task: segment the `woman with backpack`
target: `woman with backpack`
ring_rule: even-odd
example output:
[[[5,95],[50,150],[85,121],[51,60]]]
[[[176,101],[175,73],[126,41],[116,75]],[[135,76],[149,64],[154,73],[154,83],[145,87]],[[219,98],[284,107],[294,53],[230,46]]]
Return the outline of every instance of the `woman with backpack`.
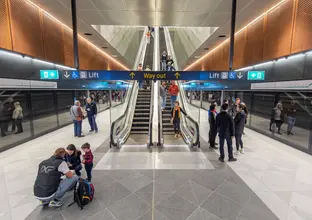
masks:
[[[81,172],[80,172],[82,168],[81,161],[81,151],[80,151],[76,149],[75,145],[71,144],[69,145],[68,145],[66,150],[67,152],[65,156],[65,160],[67,163],[70,170],[74,170],[77,176],[79,177],[81,176]]]

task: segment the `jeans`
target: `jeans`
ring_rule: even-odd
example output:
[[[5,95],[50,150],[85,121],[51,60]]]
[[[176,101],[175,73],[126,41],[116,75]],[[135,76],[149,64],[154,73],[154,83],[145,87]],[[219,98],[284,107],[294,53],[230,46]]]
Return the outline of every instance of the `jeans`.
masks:
[[[166,103],[166,96],[160,98],[162,98],[162,109],[165,109]]]
[[[16,123],[15,119],[12,119],[11,123],[12,121],[12,131],[13,133],[16,129]],[[17,120],[19,120],[18,118]]]
[[[224,159],[225,158],[224,147],[225,140],[226,140],[228,148],[228,151],[229,159],[232,159],[233,157],[233,153],[232,140],[230,136],[228,135],[224,135],[226,136],[219,136],[220,146],[220,155],[221,159]]]
[[[174,103],[177,99],[177,96],[171,96],[171,107],[174,108]]]
[[[16,124],[17,129],[17,133],[22,133],[23,132],[22,119],[16,119],[14,122],[14,127]],[[12,129],[13,131],[13,128]]]
[[[288,125],[287,132],[290,133],[291,133],[292,130],[295,124],[296,120],[296,119],[297,118],[293,117],[288,116]]]
[[[235,137],[236,145],[236,149],[239,150],[240,148],[239,149],[240,145],[242,150],[243,149],[242,134],[236,134]]]
[[[94,115],[90,116],[88,114],[88,120],[92,131],[98,131],[98,129],[96,121],[96,117]]]
[[[165,60],[161,62],[161,69],[162,71],[166,71],[167,63],[166,65],[166,60]]]
[[[87,174],[87,178],[89,182],[91,181],[92,177],[92,175],[93,163],[91,164],[85,164],[85,169]]]
[[[212,129],[210,124],[209,137],[210,148],[211,147],[215,147],[216,141],[217,130],[216,129]]]
[[[82,124],[82,120],[80,121],[75,120],[73,121],[74,125],[74,136],[77,137],[81,136]]]
[[[180,119],[179,118],[175,118],[173,121],[174,129],[175,134],[179,134],[180,132]]]

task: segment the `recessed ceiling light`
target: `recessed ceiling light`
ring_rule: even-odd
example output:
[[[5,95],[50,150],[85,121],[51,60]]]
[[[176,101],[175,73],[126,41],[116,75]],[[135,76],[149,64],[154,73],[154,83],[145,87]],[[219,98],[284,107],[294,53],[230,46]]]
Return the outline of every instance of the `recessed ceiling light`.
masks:
[[[84,35],[91,36],[93,35],[90,33],[84,33]]]
[[[217,37],[221,38],[225,38],[227,36],[225,35],[220,35]]]
[[[112,55],[112,57],[117,58],[119,56],[117,55]]]
[[[209,50],[209,48],[207,47],[205,48],[203,49],[205,50]]]

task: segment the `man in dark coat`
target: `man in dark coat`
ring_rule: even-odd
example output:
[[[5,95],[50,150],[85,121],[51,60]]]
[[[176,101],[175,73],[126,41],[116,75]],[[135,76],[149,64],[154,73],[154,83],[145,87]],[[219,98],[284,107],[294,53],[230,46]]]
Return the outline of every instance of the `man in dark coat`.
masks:
[[[232,116],[227,112],[228,108],[228,104],[223,104],[221,107],[221,111],[218,115],[216,119],[219,136],[220,150],[220,154],[219,161],[224,162],[225,155],[224,150],[224,143],[226,139],[228,149],[229,162],[237,161],[237,159],[233,157],[232,138],[233,140],[235,134],[234,127],[234,122]]]
[[[236,115],[234,119],[235,127],[235,131],[236,149],[237,149],[236,153],[238,156],[239,152],[243,154],[244,154],[244,152],[242,138],[243,133],[246,119],[246,114],[243,109],[245,107],[241,104],[239,104],[237,108],[237,110]]]
[[[216,145],[215,138],[216,140],[217,131],[216,116],[217,118],[216,105],[212,104],[210,107],[209,116],[209,125],[210,123],[209,138],[210,148],[213,149],[219,149],[214,145]]]

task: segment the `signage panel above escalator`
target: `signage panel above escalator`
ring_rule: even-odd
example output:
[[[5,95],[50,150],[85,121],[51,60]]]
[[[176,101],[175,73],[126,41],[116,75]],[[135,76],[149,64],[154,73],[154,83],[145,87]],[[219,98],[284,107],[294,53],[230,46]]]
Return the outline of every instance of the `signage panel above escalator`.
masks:
[[[229,80],[233,81],[238,80],[265,80],[265,71],[257,71],[261,73],[256,74],[257,77],[251,77],[255,74],[251,75],[250,76],[249,72],[245,72],[241,71],[237,72],[233,71],[173,71],[175,72],[167,71],[116,71],[94,70],[83,71],[71,70],[66,71],[59,71],[59,73],[61,80],[201,80],[205,81],[218,80]]]

